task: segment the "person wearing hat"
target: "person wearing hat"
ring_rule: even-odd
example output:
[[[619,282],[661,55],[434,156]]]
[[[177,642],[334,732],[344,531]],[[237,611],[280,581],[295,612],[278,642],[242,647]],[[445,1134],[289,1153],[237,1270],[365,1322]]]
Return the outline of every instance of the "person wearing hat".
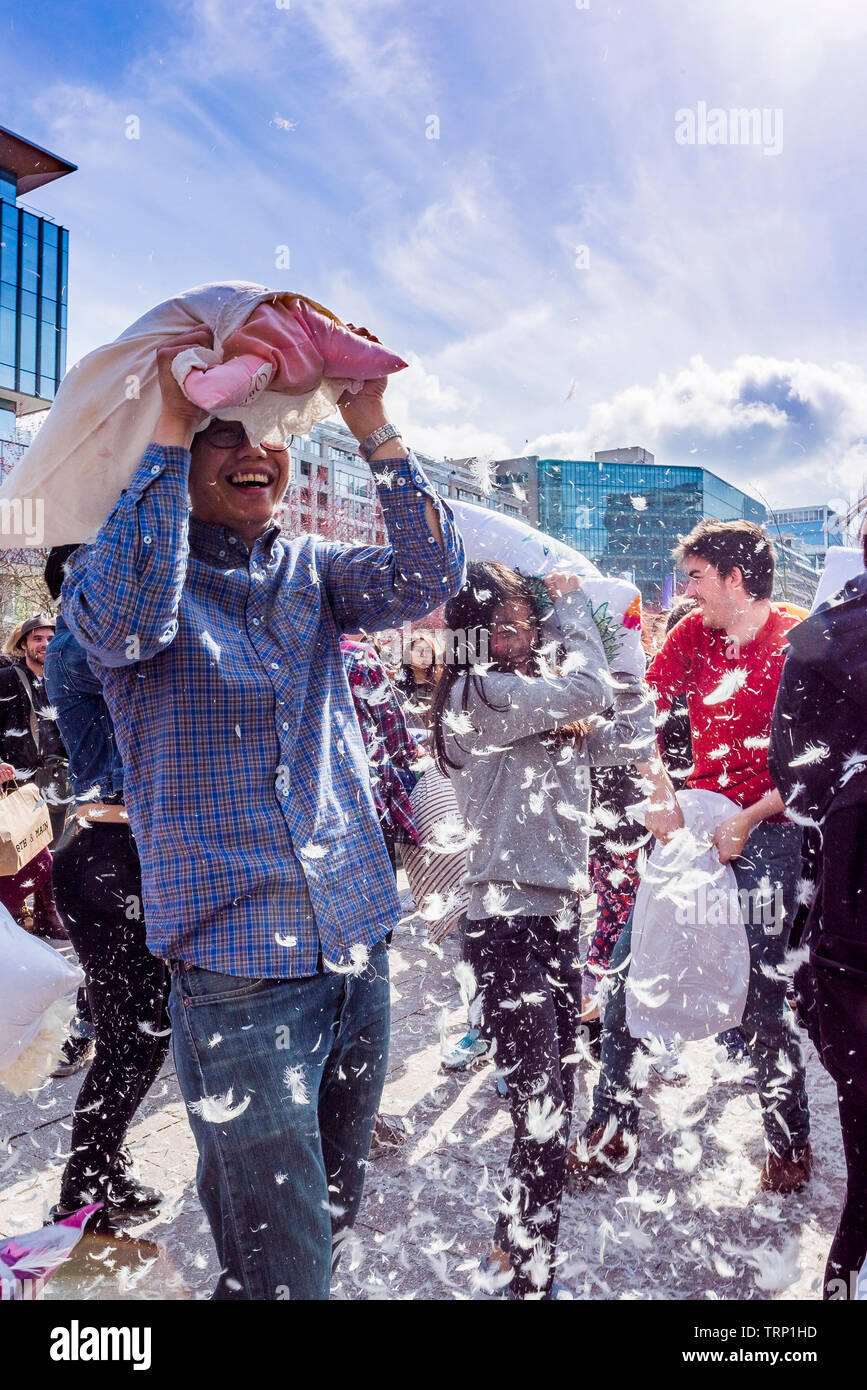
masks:
[[[36,781],[48,799],[54,843],[58,841],[65,827],[69,795],[66,771],[67,756],[44,689],[44,664],[48,644],[54,635],[56,620],[51,614],[36,613],[14,628],[3,648],[10,660],[0,668],[0,783]],[[25,899],[34,894],[33,931],[38,935],[59,938],[66,936],[56,911],[51,884],[51,854],[47,847],[16,874],[0,877],[0,901],[16,919],[23,916]]]

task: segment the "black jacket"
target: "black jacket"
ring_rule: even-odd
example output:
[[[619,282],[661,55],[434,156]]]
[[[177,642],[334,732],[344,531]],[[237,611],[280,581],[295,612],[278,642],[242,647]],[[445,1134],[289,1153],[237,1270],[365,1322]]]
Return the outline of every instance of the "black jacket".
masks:
[[[27,780],[27,774],[44,765],[47,757],[67,758],[55,718],[39,716],[39,711],[50,708],[42,681],[33,676],[24,661],[0,664],[0,761],[9,763],[16,769],[17,781]],[[31,730],[31,707],[18,675],[19,670],[30,684],[38,719],[39,749],[35,745]]]
[[[867,573],[850,581],[838,595],[789,632],[789,648],[774,709],[769,760],[771,774],[789,808],[807,821],[802,857],[802,877],[813,882],[812,902],[801,904],[790,944],[799,941],[809,949],[809,959],[796,972],[795,982],[801,1016],[825,1066],[840,1087],[853,1084],[867,1098]]]
[[[820,823],[839,789],[861,764],[867,766],[867,572],[848,582],[840,593],[788,632],[789,647],[776,700],[772,724],[769,763],[771,774],[786,804],[799,816]]]

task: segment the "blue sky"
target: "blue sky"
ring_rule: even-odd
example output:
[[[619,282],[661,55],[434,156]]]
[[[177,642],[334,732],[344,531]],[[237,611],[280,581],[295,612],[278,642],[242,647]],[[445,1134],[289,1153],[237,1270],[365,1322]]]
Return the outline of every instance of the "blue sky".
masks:
[[[867,7],[842,0],[736,0],[685,6],[677,0],[591,0],[585,9],[569,0],[281,0],[189,0],[128,6],[0,1],[1,123],[71,159],[80,171],[28,197],[71,229],[69,364],[161,300],[208,279],[247,279],[312,295],[350,321],[366,323],[412,364],[390,387],[391,412],[411,442],[433,454],[588,456],[597,448],[643,443],[663,462],[700,463],[784,506],[853,496],[867,477],[865,194]],[[779,152],[754,144],[679,144],[676,112],[709,108],[781,111]],[[290,269],[274,264],[281,245],[290,247]],[[125,138],[130,115],[140,121],[140,139]]]

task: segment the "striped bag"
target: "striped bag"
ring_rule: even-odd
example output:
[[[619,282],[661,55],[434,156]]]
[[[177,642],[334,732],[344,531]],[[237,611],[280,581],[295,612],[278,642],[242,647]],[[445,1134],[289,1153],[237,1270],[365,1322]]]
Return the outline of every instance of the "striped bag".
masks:
[[[466,871],[465,830],[451,783],[434,766],[422,774],[411,795],[412,808],[419,835],[419,846],[400,844],[400,852],[417,910],[428,924],[429,940],[440,943],[459,922],[468,905],[469,892],[460,885]]]

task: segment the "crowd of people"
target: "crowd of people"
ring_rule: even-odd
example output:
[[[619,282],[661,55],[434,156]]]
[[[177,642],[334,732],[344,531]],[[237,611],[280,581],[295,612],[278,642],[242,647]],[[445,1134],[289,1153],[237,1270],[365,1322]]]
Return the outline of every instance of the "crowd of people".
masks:
[[[51,808],[53,842],[16,875],[0,879],[0,901],[29,931],[70,941],[87,977],[57,1075],[86,1066],[53,1221],[97,1200],[96,1228],[111,1233],[161,1202],[135,1175],[125,1144],[128,1128],[170,1048],[199,1156],[196,1184],[220,1263],[215,1299],[328,1299],[333,1266],[358,1212],[385,1079],[389,1038],[389,941],[402,912],[396,877],[401,855],[420,846],[414,795],[428,773],[447,785],[466,831],[459,930],[464,979],[471,980],[469,1029],[443,1064],[454,1070],[489,1055],[515,1129],[492,1241],[479,1266],[478,1287],[512,1299],[569,1298],[558,1279],[557,1233],[565,1185],[628,1171],[638,1154],[643,1041],[628,1030],[627,1001],[636,905],[649,851],[688,834],[678,789],[712,792],[731,803],[712,838],[719,865],[731,865],[743,905],[750,964],[742,1021],[717,1041],[748,1060],[767,1142],[760,1187],[786,1197],[811,1182],[812,1151],[800,1024],[807,1028],[837,1086],[848,1189],[825,1275],[825,1297],[848,1297],[867,1255],[867,664],[867,572],[810,617],[773,601],[775,549],[761,529],[745,521],[703,521],[678,545],[687,597],[645,632],[646,676],[610,664],[578,576],[559,570],[538,581],[493,560],[468,560],[453,516],[386,415],[381,379],[337,403],[376,481],[389,544],[367,548],[281,534],[273,516],[289,482],[287,449],[250,440],[239,423],[206,417],[177,386],[170,362],[197,334],[158,351],[162,413],[136,473],[92,544],[52,550],[45,579],[60,614],[34,614],[11,634],[0,676],[0,780],[38,782]],[[600,1061],[589,1121],[576,1138],[571,1129],[577,1067]],[[417,625],[396,662],[375,635]],[[677,1050],[654,1048],[653,1061],[666,1079],[678,1079]],[[417,626],[436,611],[449,641]],[[581,913],[596,898],[588,947]]]

